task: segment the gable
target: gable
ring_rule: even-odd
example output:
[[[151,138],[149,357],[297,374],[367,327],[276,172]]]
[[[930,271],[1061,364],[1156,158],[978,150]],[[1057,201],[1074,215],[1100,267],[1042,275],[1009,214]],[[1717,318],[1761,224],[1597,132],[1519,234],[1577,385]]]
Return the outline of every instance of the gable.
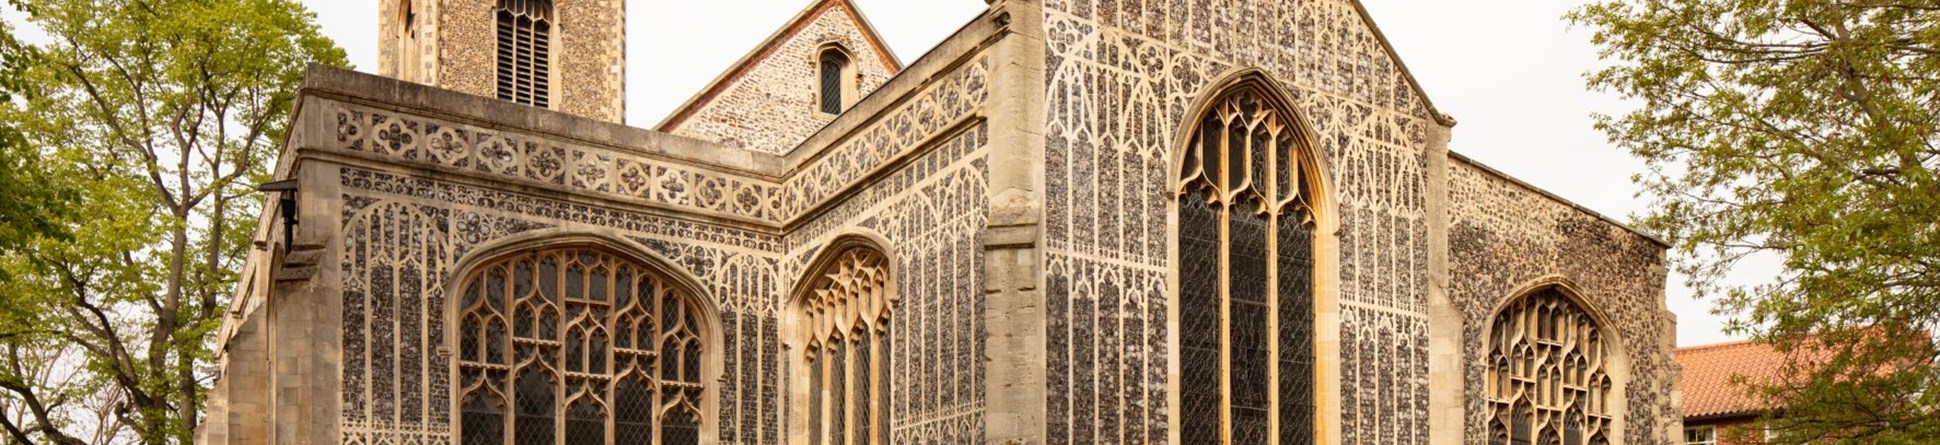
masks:
[[[855,100],[874,91],[900,70],[901,65],[854,4],[847,0],[817,0],[655,127],[660,131],[771,154],[786,153],[838,115],[821,112],[817,106],[817,55],[824,49],[836,45],[848,54],[858,77]]]

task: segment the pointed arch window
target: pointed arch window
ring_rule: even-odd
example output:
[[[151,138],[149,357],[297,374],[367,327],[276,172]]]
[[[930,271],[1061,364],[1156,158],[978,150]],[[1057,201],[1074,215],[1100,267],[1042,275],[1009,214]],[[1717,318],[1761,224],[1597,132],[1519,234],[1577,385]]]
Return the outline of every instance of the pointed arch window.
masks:
[[[483,264],[466,278],[459,299],[460,444],[469,445],[593,445],[617,443],[699,444],[703,381],[704,326],[695,295],[656,270],[598,247],[538,249]]]
[[[1608,371],[1607,349],[1599,326],[1582,307],[1553,287],[1511,301],[1494,319],[1488,339],[1488,389],[1491,415],[1489,436],[1492,444],[1605,445],[1611,441],[1615,416],[1611,408],[1612,379]]]
[[[498,0],[496,15],[497,24],[496,91],[498,99],[545,108],[549,108],[551,39],[550,31],[554,21],[554,9],[552,0]]]
[[[1274,99],[1261,79],[1240,83],[1215,97],[1211,107],[1195,120],[1183,158],[1178,201],[1179,347],[1182,370],[1180,421],[1182,443],[1189,445],[1305,444],[1313,441],[1314,421],[1312,341],[1314,220],[1307,177],[1314,165],[1301,148],[1309,139],[1286,104]]]
[[[829,114],[840,114],[846,105],[845,97],[854,93],[853,76],[850,58],[841,48],[831,46],[822,50],[818,57],[818,99],[820,111]]]
[[[837,245],[816,269],[793,307],[803,346],[798,362],[802,368],[808,400],[805,416],[809,445],[860,445],[889,443],[889,423],[890,356],[892,344],[891,319],[897,302],[884,253],[872,246],[859,244]]]

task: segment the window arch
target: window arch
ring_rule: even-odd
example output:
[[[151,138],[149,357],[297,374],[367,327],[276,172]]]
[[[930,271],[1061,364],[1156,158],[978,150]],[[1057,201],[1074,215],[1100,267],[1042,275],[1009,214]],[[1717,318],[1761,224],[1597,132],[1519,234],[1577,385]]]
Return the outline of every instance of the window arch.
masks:
[[[851,59],[845,51],[838,46],[830,45],[820,51],[817,58],[818,84],[817,94],[820,112],[831,114],[840,114],[846,106],[845,98],[855,93],[854,78]]]
[[[694,445],[701,443],[703,407],[709,365],[705,361],[710,319],[697,297],[686,285],[653,267],[598,245],[569,245],[528,250],[492,259],[474,267],[462,281],[457,310],[459,321],[457,369],[459,378],[460,444],[493,445],[647,443]]]
[[[498,99],[545,108],[549,108],[551,39],[550,33],[554,10],[552,0],[498,0],[496,13],[497,31],[496,91]]]
[[[1180,438],[1185,445],[1301,444],[1313,442],[1315,427],[1313,344],[1315,217],[1311,181],[1316,164],[1309,154],[1311,135],[1266,78],[1247,78],[1218,93],[1187,130],[1186,149],[1182,154],[1177,211],[1179,346],[1182,380],[1180,384]]]
[[[1490,444],[1605,445],[1613,441],[1615,417],[1611,399],[1613,384],[1610,369],[1612,364],[1602,331],[1593,317],[1560,289],[1552,286],[1513,300],[1493,319],[1487,341],[1489,424]]]
[[[855,445],[888,443],[890,428],[890,365],[893,339],[890,322],[898,300],[886,256],[875,245],[851,237],[837,242],[816,262],[791,307],[801,352],[795,359],[808,401],[802,408],[808,445]]]

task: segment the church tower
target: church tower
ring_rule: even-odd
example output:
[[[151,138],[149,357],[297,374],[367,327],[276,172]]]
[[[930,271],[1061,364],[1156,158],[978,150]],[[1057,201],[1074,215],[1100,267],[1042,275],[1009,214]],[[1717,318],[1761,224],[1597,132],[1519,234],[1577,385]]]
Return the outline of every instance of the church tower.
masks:
[[[380,0],[380,74],[398,79],[613,122],[624,121],[624,0]]]

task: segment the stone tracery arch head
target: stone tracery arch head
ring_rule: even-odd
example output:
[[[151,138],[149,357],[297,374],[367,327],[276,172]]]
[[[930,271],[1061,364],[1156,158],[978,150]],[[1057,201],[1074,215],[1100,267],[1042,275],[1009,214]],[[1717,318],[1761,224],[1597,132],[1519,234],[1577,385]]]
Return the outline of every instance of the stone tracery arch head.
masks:
[[[1494,419],[1487,423],[1492,443],[1522,444],[1551,437],[1536,437],[1534,432],[1562,434],[1562,441],[1572,444],[1614,443],[1621,440],[1624,415],[1620,384],[1627,372],[1620,348],[1606,330],[1613,326],[1573,283],[1561,277],[1551,275],[1526,283],[1497,305],[1487,318],[1479,361],[1485,368],[1485,401]]]
[[[1331,175],[1321,151],[1317,131],[1285,88],[1267,72],[1257,67],[1244,67],[1227,72],[1203,87],[1188,108],[1182,126],[1175,131],[1171,162],[1172,190],[1176,193],[1188,192],[1195,179],[1229,193],[1256,193],[1264,196],[1253,197],[1263,201],[1261,211],[1285,211],[1291,207],[1305,207],[1315,229],[1322,233],[1333,233],[1338,227],[1332,193]],[[1203,137],[1209,132],[1203,130],[1210,119],[1243,117],[1249,103],[1272,112],[1254,115],[1259,122],[1248,122],[1279,138],[1272,140],[1280,151],[1272,168],[1278,173],[1292,173],[1278,176],[1288,180],[1284,183],[1264,184],[1254,180],[1267,175],[1247,174],[1229,177],[1245,179],[1230,183],[1206,175],[1208,163],[1233,167],[1228,157],[1216,161],[1207,159]],[[1290,157],[1295,163],[1285,162]],[[1193,191],[1212,192],[1204,189]]]
[[[633,242],[603,234],[552,229],[527,233],[483,245],[461,259],[448,287],[454,293],[446,307],[451,320],[446,336],[455,350],[451,373],[459,384],[452,401],[460,443],[550,443],[552,438],[564,438],[567,443],[605,443],[609,440],[696,444],[712,441],[718,381],[722,367],[718,308],[692,277]]]
[[[856,232],[839,236],[827,243],[805,267],[783,306],[790,314],[799,313],[815,302],[817,286],[836,283],[851,287],[861,283],[848,280],[832,280],[830,273],[840,273],[844,267],[861,267],[855,261],[868,260],[869,267],[883,278],[881,291],[887,294],[872,302],[881,303],[870,307],[881,309],[892,309],[901,296],[896,295],[893,279],[896,275],[895,262],[891,260],[887,244],[881,236],[872,233]]]

